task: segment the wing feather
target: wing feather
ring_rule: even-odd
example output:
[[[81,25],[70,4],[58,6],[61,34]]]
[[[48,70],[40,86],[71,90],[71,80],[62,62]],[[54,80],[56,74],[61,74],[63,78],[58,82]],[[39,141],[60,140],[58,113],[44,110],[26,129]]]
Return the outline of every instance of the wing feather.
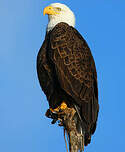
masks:
[[[97,78],[96,69],[93,57],[92,56],[91,52],[86,42],[78,32],[78,31],[64,23],[61,23],[53,29],[50,35],[50,45],[51,55],[50,57],[55,66],[56,72],[61,88],[74,99],[76,103],[80,106],[81,106],[81,113],[84,118],[88,124],[90,124],[95,123],[97,119],[98,110],[98,97]]]

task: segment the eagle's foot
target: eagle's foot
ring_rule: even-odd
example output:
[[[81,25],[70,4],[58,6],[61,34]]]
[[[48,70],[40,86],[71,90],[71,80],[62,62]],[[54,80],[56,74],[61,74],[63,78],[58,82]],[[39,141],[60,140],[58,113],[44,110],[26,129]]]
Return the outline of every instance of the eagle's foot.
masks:
[[[59,120],[59,126],[63,126],[62,120],[65,114],[65,110],[68,108],[67,104],[63,101],[61,104],[61,105],[54,109],[50,108],[47,110],[45,116],[46,114],[46,117],[53,119],[51,123],[53,124],[57,123],[55,122]]]
[[[50,108],[50,109],[53,113],[57,113],[61,112],[67,108],[67,104],[63,101],[61,104],[61,105],[54,109]]]
[[[51,109],[53,108],[48,109],[45,115],[46,115],[46,117],[53,119],[52,124],[56,123],[56,121],[59,121],[59,126],[63,126],[65,121],[68,120],[70,123],[72,121],[74,116],[76,112],[74,108],[69,108],[65,102],[61,102],[63,103],[58,107],[55,109]]]

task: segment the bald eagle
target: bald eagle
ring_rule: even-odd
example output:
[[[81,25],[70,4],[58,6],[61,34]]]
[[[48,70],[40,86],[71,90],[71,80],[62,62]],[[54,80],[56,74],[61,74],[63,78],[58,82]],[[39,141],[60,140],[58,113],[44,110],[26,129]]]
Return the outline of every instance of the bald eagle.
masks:
[[[53,3],[48,6],[44,9],[43,13],[48,15],[48,24],[46,30],[46,34],[45,39],[39,51],[37,58],[37,70],[39,82],[42,89],[46,96],[49,103],[49,108],[52,113],[57,113],[62,110],[62,111],[67,108],[74,108],[78,116],[74,119],[79,119],[80,121],[75,120],[78,132],[83,135],[84,139],[84,144],[85,146],[89,144],[91,140],[91,135],[95,132],[98,114],[99,109],[98,100],[97,74],[95,65],[94,60],[89,47],[84,39],[76,29],[74,28],[75,24],[75,16],[73,12],[66,5],[58,3]]]

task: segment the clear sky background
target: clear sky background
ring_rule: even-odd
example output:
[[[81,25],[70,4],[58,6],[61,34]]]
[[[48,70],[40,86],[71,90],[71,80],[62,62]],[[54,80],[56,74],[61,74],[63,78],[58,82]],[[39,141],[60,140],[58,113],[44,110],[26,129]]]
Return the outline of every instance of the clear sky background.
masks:
[[[76,16],[76,28],[81,33],[88,43],[92,51],[96,64],[98,74],[99,98],[100,109],[97,129],[92,139],[92,143],[84,150],[88,152],[114,152],[125,151],[125,82],[125,0],[57,0],[59,1],[51,0],[0,0],[0,152],[62,152],[66,151],[63,136],[63,129],[58,127],[57,125],[51,125],[50,120],[44,115],[48,107],[45,95],[42,92],[38,82],[36,70],[36,59],[38,51],[44,39],[47,20],[47,16],[44,17],[42,13],[43,8],[49,4],[55,2],[61,2],[67,4],[74,12]]]

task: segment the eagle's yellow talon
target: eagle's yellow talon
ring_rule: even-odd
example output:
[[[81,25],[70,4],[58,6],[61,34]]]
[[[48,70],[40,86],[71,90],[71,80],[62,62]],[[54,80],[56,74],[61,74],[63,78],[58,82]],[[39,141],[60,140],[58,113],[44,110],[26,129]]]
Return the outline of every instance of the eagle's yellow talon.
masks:
[[[64,102],[62,102],[61,106],[60,104],[60,109],[63,110],[67,108],[67,104]]]
[[[61,105],[54,109],[50,108],[50,111],[53,112],[59,112],[59,110],[65,110],[67,108],[67,104],[64,102],[62,102]]]

